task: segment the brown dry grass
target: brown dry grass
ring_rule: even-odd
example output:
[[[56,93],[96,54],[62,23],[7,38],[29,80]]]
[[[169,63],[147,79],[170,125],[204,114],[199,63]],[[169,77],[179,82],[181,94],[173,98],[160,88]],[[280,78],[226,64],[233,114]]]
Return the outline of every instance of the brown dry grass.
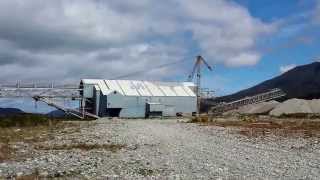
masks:
[[[299,136],[307,138],[310,137],[320,137],[320,119],[310,119],[288,118],[287,119],[281,118],[274,118],[270,117],[261,119],[258,117],[250,116],[252,117],[240,118],[231,120],[229,119],[223,119],[225,120],[219,119],[219,120],[200,124],[205,126],[210,125],[224,127],[229,127],[236,128],[240,134],[251,137],[265,136],[266,135],[271,134],[279,136],[284,136],[286,137],[299,135]]]
[[[13,155],[11,154],[15,152],[13,150],[12,147],[11,149],[9,145],[2,143],[0,143],[0,163],[8,159],[11,159],[9,158]]]
[[[18,127],[0,128],[0,142],[4,143],[21,142],[31,143],[34,142],[41,142],[50,139],[54,138],[54,135],[56,132],[61,133],[71,133],[80,130],[74,124],[70,123],[65,123],[61,122],[61,123],[50,126],[46,126],[24,127]]]
[[[68,150],[79,149],[84,151],[88,151],[96,149],[101,149],[113,152],[116,152],[126,147],[126,145],[120,144],[89,144],[82,143],[78,144],[68,144],[49,146],[43,146],[41,145],[36,147],[35,149],[40,150]]]
[[[68,123],[60,122],[49,126],[45,125],[40,125],[33,127],[12,127],[0,128],[0,162],[8,160],[11,160],[23,158],[24,155],[20,154],[16,154],[16,150],[13,146],[15,143],[22,142],[30,144],[34,144],[46,141],[54,138],[56,134],[70,133],[75,132],[80,130],[80,127],[75,125],[74,123]]]
[[[31,174],[29,175],[25,175],[14,178],[17,180],[36,180],[40,179],[39,175],[35,174]]]
[[[190,121],[188,122],[193,123],[204,123],[209,122],[209,117],[206,115],[202,115],[198,117],[191,117]]]

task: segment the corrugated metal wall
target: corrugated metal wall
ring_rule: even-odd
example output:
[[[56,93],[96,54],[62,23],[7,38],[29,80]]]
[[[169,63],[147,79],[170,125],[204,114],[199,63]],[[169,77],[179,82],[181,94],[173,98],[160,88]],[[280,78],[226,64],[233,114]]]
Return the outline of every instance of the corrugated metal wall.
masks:
[[[146,103],[159,103],[163,108],[163,116],[176,116],[176,113],[189,113],[196,112],[196,97],[190,88],[177,83],[165,83],[159,84],[143,81],[111,80],[83,80],[84,84],[84,94],[86,98],[93,98],[95,101],[95,112],[102,117],[107,115],[107,109],[114,108],[121,108],[120,117],[133,118],[140,118],[146,116]]]

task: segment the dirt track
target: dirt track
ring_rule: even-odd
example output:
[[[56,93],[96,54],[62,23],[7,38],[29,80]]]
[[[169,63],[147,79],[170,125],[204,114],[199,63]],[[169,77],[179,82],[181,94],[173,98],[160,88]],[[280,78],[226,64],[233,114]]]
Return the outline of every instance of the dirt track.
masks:
[[[73,177],[80,178],[133,177],[137,178],[156,177],[161,178],[165,177],[187,179],[203,178],[246,179],[320,179],[320,147],[318,138],[281,137],[270,135],[264,137],[252,138],[239,134],[234,129],[211,126],[201,126],[189,123],[179,123],[175,120],[115,120],[101,119],[95,122],[81,123],[81,130],[68,133],[56,133],[53,138],[43,142],[29,143],[17,143],[18,149],[29,152],[29,157],[23,160],[15,161],[7,161],[0,164],[0,176],[8,177],[17,175],[22,176],[30,175],[34,176],[61,177],[69,178]]]

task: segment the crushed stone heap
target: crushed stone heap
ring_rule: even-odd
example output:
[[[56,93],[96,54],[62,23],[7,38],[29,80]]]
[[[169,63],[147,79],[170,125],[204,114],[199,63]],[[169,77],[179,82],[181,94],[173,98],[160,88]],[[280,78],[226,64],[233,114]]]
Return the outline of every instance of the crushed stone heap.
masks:
[[[253,104],[241,107],[238,109],[229,111],[223,114],[228,115],[230,115],[235,113],[246,114],[267,114],[279,104],[279,102],[272,100],[273,101],[264,102],[257,104]]]
[[[269,114],[273,116],[277,116],[295,114],[320,114],[320,99],[309,100],[297,99],[290,99],[286,101],[282,103],[281,103],[272,110]]]

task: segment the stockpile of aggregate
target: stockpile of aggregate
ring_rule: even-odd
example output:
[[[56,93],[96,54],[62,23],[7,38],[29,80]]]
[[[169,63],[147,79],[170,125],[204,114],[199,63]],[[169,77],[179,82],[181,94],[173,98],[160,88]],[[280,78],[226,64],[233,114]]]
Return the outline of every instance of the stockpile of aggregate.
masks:
[[[246,114],[267,114],[272,110],[278,105],[280,104],[279,102],[275,101],[267,101],[269,102],[264,102],[256,104],[253,104],[241,107],[238,109],[230,111],[225,113],[225,115],[231,115],[235,113]]]
[[[297,99],[290,99],[280,104],[273,109],[270,113],[270,115],[275,116],[287,115],[298,114],[320,114],[320,99],[309,100]]]
[[[226,112],[225,115],[231,115],[236,113],[243,114],[268,114],[272,116],[276,116],[278,117],[282,115],[286,115],[311,114],[320,114],[320,99],[307,100],[301,99],[290,99],[286,101],[281,103],[280,103],[276,101],[263,102],[258,104],[254,104],[241,107],[238,109]]]
[[[263,102],[258,104],[251,105],[246,108],[246,106],[242,111],[243,113],[250,114],[266,114],[270,112],[272,110],[278,105],[279,105],[279,102],[275,101],[271,101],[267,102]]]

